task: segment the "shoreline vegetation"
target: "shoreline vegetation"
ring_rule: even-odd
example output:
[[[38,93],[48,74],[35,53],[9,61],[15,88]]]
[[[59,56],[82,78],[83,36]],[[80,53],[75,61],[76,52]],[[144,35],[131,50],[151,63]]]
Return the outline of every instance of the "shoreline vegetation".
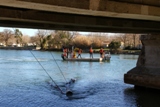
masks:
[[[62,31],[56,30],[52,31],[46,30],[37,30],[37,33],[33,36],[31,36],[23,35],[21,31],[20,30],[16,28],[12,30],[6,29],[2,32],[0,32],[0,49],[15,50],[30,50],[49,51],[58,51],[62,52],[62,48],[68,48],[70,51],[74,45],[74,50],[76,53],[79,49],[83,49],[83,53],[89,53],[89,48],[93,47],[94,53],[99,53],[100,48],[104,48],[103,49],[106,53],[110,51],[110,54],[138,54],[140,53],[139,49],[142,49],[142,44],[140,38],[141,34],[122,34],[116,33],[113,35],[108,35],[108,33],[90,33],[86,35],[83,35],[78,32],[72,31]]]
[[[62,52],[62,49],[43,49],[41,50],[40,47],[33,46],[21,47],[13,47],[7,46],[9,47],[0,47],[0,49],[9,50],[31,50],[44,51],[53,51]],[[105,49],[104,50],[104,51],[109,52],[112,54],[128,54],[139,55],[141,51],[141,50],[136,49],[136,50],[131,49],[129,50],[118,49],[116,50],[112,50],[108,48],[107,48]],[[83,49],[83,53],[88,53],[89,51],[89,49]],[[94,53],[99,53],[99,49],[93,49]]]

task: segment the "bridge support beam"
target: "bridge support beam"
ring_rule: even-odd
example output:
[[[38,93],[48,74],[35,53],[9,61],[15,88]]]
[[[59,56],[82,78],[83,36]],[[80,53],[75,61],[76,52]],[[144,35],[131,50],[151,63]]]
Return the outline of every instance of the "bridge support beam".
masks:
[[[148,35],[143,35],[141,36],[141,40],[143,45],[141,53],[139,56],[136,67],[132,69],[125,74],[124,75],[124,82],[130,84],[132,84],[136,86],[146,87],[147,88],[160,89],[160,34],[150,34]]]

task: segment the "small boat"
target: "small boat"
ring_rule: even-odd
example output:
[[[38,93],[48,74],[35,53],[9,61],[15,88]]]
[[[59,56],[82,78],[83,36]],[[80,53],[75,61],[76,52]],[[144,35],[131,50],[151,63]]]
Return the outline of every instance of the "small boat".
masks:
[[[64,61],[80,61],[93,62],[99,62],[110,61],[111,56],[109,55],[103,57],[105,58],[68,58],[64,56],[63,57],[63,53],[61,56]]]

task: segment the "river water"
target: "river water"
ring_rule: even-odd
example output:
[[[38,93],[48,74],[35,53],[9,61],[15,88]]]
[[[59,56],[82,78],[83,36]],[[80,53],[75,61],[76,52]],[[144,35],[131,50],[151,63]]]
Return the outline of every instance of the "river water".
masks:
[[[112,55],[111,62],[70,62],[62,61],[60,52],[32,51],[4,50],[0,50],[0,107],[160,107],[160,94],[156,92],[134,90],[134,85],[124,84],[123,77],[126,72],[136,66],[138,55]],[[55,86],[54,82],[65,92],[65,82],[70,80],[72,78],[76,79],[76,82],[69,88],[73,91],[73,96],[69,98],[64,94],[61,94],[59,90]],[[81,57],[87,57],[90,55],[85,53]],[[94,56],[99,56],[99,54],[94,54]],[[51,77],[53,80],[52,82]]]

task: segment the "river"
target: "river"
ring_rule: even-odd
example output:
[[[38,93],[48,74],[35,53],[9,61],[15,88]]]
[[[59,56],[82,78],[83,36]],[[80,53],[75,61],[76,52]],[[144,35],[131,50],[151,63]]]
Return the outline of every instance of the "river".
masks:
[[[136,66],[138,55],[112,55],[110,62],[70,62],[62,61],[60,52],[33,51],[23,50],[0,50],[0,107],[159,107],[160,105],[159,98],[160,100],[160,94],[157,92],[134,90],[134,85],[125,84],[123,80],[124,74],[131,69]],[[65,94],[61,94],[59,90],[55,86],[54,81],[64,92],[65,88],[64,85],[66,81],[68,81],[72,78],[76,79],[76,81],[71,88],[73,95],[70,99]],[[90,54],[83,53],[81,57],[86,57]],[[94,56],[99,56],[99,54],[94,54]],[[51,77],[53,80],[52,82]]]

